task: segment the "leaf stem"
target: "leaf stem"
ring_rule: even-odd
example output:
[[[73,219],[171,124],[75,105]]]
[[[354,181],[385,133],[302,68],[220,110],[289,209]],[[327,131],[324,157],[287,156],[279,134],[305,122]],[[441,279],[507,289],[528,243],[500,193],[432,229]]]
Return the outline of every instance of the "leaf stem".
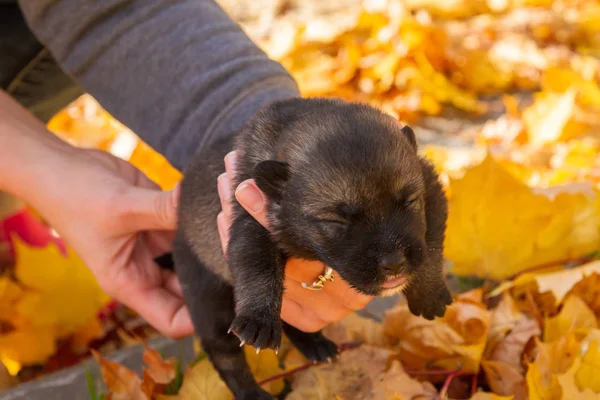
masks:
[[[448,375],[440,391],[439,395],[439,399],[444,400],[448,399],[448,390],[452,380],[460,374],[461,367],[459,365],[459,367]]]
[[[478,374],[474,374],[472,378],[471,385],[471,397],[472,397],[476,394],[478,385]]]

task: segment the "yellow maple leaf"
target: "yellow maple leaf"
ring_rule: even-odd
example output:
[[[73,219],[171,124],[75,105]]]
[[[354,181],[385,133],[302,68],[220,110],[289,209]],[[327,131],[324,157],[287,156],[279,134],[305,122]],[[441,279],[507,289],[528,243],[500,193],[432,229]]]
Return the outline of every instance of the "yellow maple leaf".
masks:
[[[274,351],[269,349],[263,350],[257,355],[255,349],[250,346],[245,346],[245,356],[251,371],[253,375],[258,382],[282,373],[283,371],[279,364],[279,360]],[[278,394],[283,390],[284,386],[283,378],[269,382],[262,386],[263,389],[274,395]]]
[[[594,393],[599,394],[600,392],[600,353],[598,341],[594,340],[589,345],[587,350],[582,359],[580,368],[575,373],[575,382],[580,390],[584,390],[591,389]]]
[[[579,356],[580,346],[580,342],[576,338],[574,333],[571,332],[550,343],[542,343],[536,340],[537,355],[533,363],[529,363],[526,378],[530,400],[558,400],[563,398],[563,389],[558,380],[559,377],[567,372],[572,367]]]
[[[508,396],[499,395],[494,393],[484,392],[478,392],[469,399],[472,400],[512,400],[515,398],[512,395]]]
[[[156,398],[160,400],[233,400],[233,395],[226,385],[220,378],[219,374],[214,368],[208,358],[204,358],[186,371],[183,379],[183,383],[177,395],[173,396],[157,395]]]
[[[595,315],[589,308],[584,301],[574,295],[569,295],[566,300],[559,314],[550,318],[545,318],[544,323],[544,341],[548,342],[556,340],[564,336],[569,332],[573,332],[577,334],[587,334],[589,330],[599,327]]]
[[[559,384],[556,376],[552,376],[548,379],[551,381],[546,384],[543,383],[543,376],[538,365],[536,364],[530,364],[526,375],[526,379],[528,387],[529,400],[561,400],[562,392],[561,386]]]
[[[6,365],[12,375],[16,375],[23,365],[39,363],[44,361],[56,352],[56,336],[51,326],[42,328],[36,327],[21,327],[9,333],[0,335],[0,361]]]
[[[15,274],[25,289],[14,304],[14,312],[19,316],[12,321],[18,321],[15,330],[4,335],[0,335],[0,356],[6,364],[11,366],[11,373],[18,369],[23,364],[42,363],[56,351],[55,341],[77,332],[84,327],[94,327],[93,321],[96,317],[97,313],[110,299],[100,288],[92,273],[74,253],[70,252],[69,257],[64,257],[53,243],[44,248],[27,247],[17,236],[13,240],[16,256]],[[81,332],[82,337],[90,337],[85,332]],[[11,298],[15,298],[13,286]],[[90,333],[99,332],[94,328]],[[3,293],[7,293],[6,286]]]
[[[9,321],[15,319],[15,306],[24,294],[23,289],[8,276],[0,276],[0,320]]]
[[[578,386],[576,376],[582,367],[582,362],[581,358],[577,358],[567,372],[557,377],[557,380],[562,390],[563,395],[563,399],[576,400],[593,400],[598,399],[598,394],[588,387],[582,389]],[[598,382],[598,366],[594,366],[595,372],[590,368],[585,370],[583,375],[591,381]],[[588,376],[589,373],[595,373],[595,377]]]
[[[13,238],[16,255],[16,275],[20,282],[28,288],[28,295],[23,297],[17,306],[18,312],[36,326],[53,327],[57,337],[63,337],[75,331],[89,322],[110,299],[101,289],[92,273],[75,253],[70,251],[68,257],[64,257],[55,245],[51,244],[44,248],[34,248],[26,245],[17,237]]]
[[[516,179],[491,157],[487,156],[482,163],[467,170],[462,179],[450,179],[450,189],[452,196],[449,202],[449,214],[445,245],[445,256],[454,263],[454,272],[461,275],[472,275],[494,279],[502,279],[532,266],[556,260],[581,256],[595,250],[600,237],[598,230],[599,220],[593,198],[583,193],[572,193],[555,189],[552,196],[541,194]]]

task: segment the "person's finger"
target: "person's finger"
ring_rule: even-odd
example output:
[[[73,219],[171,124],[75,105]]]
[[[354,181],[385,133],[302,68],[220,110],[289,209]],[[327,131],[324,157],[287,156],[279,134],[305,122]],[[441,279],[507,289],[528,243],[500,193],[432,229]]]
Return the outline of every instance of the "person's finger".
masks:
[[[235,175],[235,169],[238,155],[237,151],[232,151],[225,156],[224,161],[225,165],[226,173],[228,177],[229,181],[233,182]]]
[[[148,230],[175,230],[177,225],[177,207],[180,189],[179,183],[172,191],[166,191],[154,190],[139,188],[134,188],[119,198],[119,212],[128,222],[129,229],[133,231]]]
[[[264,195],[256,185],[253,179],[249,179],[240,183],[240,184],[235,191],[235,196],[237,200],[244,209],[263,226],[268,229],[268,220],[266,210],[267,201]]]
[[[176,274],[171,271],[163,270],[162,272],[163,276],[164,286],[168,291],[174,294],[174,295],[183,299],[184,298],[182,289],[181,284]]]
[[[232,196],[231,184],[229,179],[227,173],[222,173],[218,178],[217,187],[221,205],[222,212],[225,214],[226,218],[230,220],[233,212],[233,206],[231,202]]]
[[[227,255],[227,247],[229,239],[229,227],[230,223],[226,218],[224,213],[220,212],[217,217],[217,222],[218,230],[222,247],[223,254]]]
[[[163,287],[155,287],[151,288],[131,291],[121,301],[136,312],[163,335],[174,338],[180,338],[189,335],[193,333],[193,325],[187,308],[182,297],[177,296]]]

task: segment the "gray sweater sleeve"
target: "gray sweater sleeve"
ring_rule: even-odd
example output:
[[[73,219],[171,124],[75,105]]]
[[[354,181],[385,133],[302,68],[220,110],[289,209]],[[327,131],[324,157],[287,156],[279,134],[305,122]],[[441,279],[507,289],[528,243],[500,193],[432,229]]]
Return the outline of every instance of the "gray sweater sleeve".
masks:
[[[20,5],[30,27],[41,42],[46,45],[62,68],[86,91],[96,98],[112,115],[138,134],[146,142],[163,155],[178,169],[183,169],[192,153],[221,135],[226,135],[237,130],[264,105],[275,100],[298,96],[296,83],[279,63],[269,59],[226,14],[213,0],[112,0],[92,1],[70,0],[21,0]]]

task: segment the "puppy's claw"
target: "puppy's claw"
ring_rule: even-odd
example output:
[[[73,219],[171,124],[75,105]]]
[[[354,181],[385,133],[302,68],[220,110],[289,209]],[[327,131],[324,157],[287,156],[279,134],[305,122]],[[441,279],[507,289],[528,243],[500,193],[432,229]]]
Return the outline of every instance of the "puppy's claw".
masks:
[[[239,347],[243,347],[245,345],[246,341],[244,340],[242,340],[239,346]]]
[[[332,358],[331,357],[327,357],[327,362],[331,364],[332,362]]]
[[[279,348],[278,347],[274,350],[276,355],[278,355],[279,352]]]
[[[262,349],[258,348],[256,350],[256,354],[259,354],[261,350]]]
[[[229,328],[227,332],[229,334],[231,334],[232,330],[232,328]]]

